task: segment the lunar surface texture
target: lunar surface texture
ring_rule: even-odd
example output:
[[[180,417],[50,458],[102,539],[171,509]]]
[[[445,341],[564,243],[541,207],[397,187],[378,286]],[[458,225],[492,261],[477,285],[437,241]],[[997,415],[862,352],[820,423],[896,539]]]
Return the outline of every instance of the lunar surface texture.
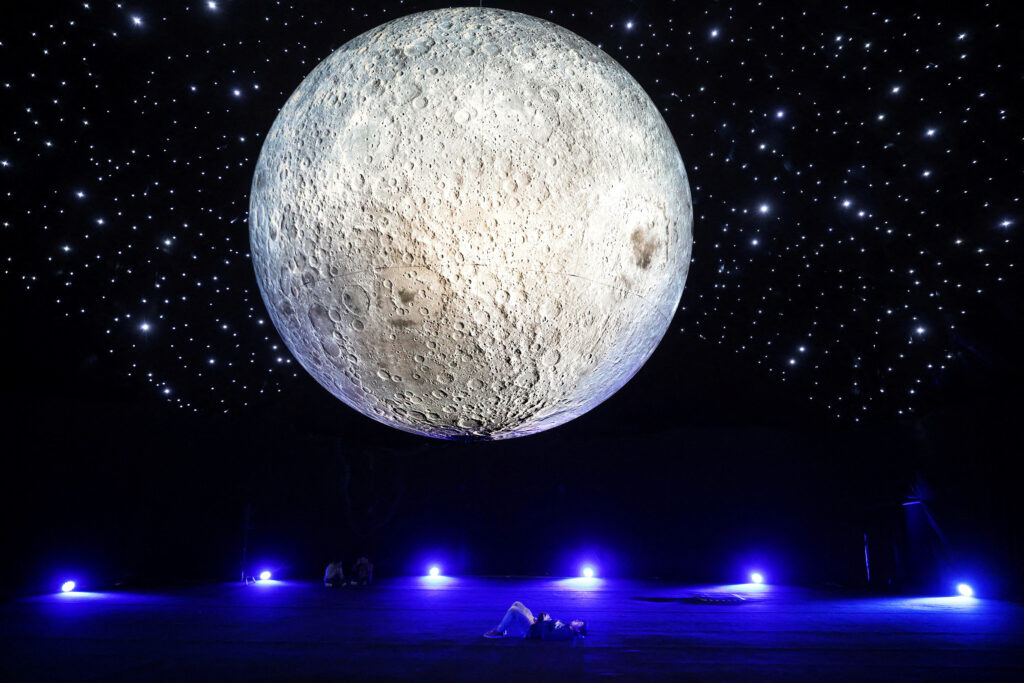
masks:
[[[692,247],[692,204],[686,173],[677,147],[657,108],[627,71],[600,49],[566,29],[534,17],[497,9],[457,8],[415,14],[389,22],[351,40],[315,67],[283,106],[264,143],[253,179],[250,209],[252,260],[272,321],[301,365],[336,397],[367,416],[399,429],[438,438],[492,440],[531,434],[562,424],[598,405],[625,384],[650,356],[671,322],[685,283]]]

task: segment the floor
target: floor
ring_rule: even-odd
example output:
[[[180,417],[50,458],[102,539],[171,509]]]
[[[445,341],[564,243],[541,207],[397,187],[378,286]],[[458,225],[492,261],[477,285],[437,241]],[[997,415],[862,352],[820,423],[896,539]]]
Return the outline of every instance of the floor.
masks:
[[[330,590],[314,583],[266,581],[254,585],[224,584],[160,591],[98,593],[78,592],[26,598],[0,605],[0,680],[328,680],[332,679],[385,680],[408,678],[431,680],[574,680],[602,678],[696,680],[1024,680],[1024,604],[969,598],[883,598],[779,586],[692,586],[608,579],[478,578],[421,578],[379,580],[367,587]],[[578,643],[482,639],[515,599],[557,617],[586,619],[590,635]]]

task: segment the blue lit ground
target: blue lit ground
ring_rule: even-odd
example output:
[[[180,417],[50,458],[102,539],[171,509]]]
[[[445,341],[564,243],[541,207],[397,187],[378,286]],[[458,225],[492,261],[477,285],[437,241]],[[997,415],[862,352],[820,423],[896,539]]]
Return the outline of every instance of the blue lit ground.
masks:
[[[795,588],[755,585],[684,587],[669,584],[613,580],[457,579],[383,579],[363,589],[328,590],[314,583],[272,582],[247,586],[231,584],[141,593],[69,593],[23,599],[0,605],[0,680],[187,680],[379,678],[474,679],[518,678],[575,680],[616,674],[625,678],[829,680],[1024,680],[1024,605],[973,598],[879,598]],[[592,631],[583,646],[515,640],[485,640],[481,636],[515,599],[559,617],[583,617]],[[739,604],[701,604],[691,599],[702,593],[741,594],[749,599]]]

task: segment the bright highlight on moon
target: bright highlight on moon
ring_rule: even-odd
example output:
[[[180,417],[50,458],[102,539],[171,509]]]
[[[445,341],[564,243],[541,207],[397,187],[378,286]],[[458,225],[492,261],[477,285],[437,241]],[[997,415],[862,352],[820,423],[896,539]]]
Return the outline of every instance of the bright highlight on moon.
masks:
[[[592,44],[565,29],[535,17],[496,9],[457,8],[415,14],[384,24],[348,42],[315,67],[284,105],[265,141],[254,176],[250,206],[252,255],[260,287],[272,320],[300,364],[331,393],[366,416],[400,429],[438,438],[503,439],[539,432],[577,417],[612,395],[640,369],[665,333],[678,305],[690,260],[692,209],[687,177],[677,147],[658,110],[626,70]]]

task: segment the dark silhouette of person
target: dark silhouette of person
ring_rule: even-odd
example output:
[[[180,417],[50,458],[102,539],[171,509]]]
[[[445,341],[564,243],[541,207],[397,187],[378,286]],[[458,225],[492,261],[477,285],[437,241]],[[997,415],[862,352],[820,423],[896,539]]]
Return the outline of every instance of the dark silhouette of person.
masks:
[[[336,588],[344,585],[344,576],[343,565],[340,559],[327,564],[323,580],[326,587]]]
[[[373,564],[365,557],[359,557],[356,561],[352,569],[352,578],[351,585],[367,585],[372,582]]]

